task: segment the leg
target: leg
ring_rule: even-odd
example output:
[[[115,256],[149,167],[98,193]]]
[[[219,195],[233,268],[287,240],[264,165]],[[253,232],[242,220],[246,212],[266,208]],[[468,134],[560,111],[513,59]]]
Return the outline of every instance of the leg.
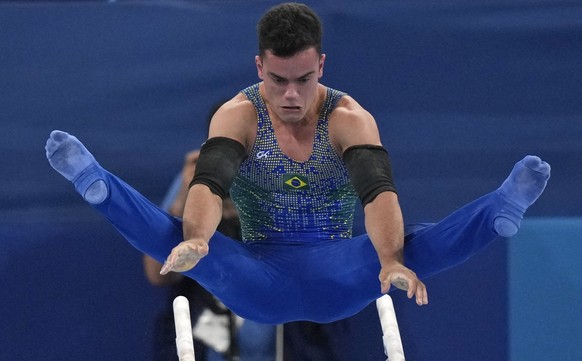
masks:
[[[162,262],[174,246],[182,240],[182,229],[180,221],[172,217],[148,200],[120,179],[103,169],[91,154],[77,138],[67,133],[53,130],[46,144],[47,157],[52,167],[73,183],[77,192],[81,194],[86,201],[107,218],[128,241],[136,248]]]
[[[507,237],[514,235],[519,229],[520,222],[526,210],[542,194],[550,175],[550,166],[535,156],[527,156],[515,165],[510,175],[497,190],[463,207],[436,224],[420,226],[407,233],[404,252],[406,265],[412,269],[422,278],[426,278],[463,262],[475,254],[500,236]]]
[[[511,173],[499,189],[476,200],[453,213],[438,223],[407,227],[404,249],[405,264],[424,279],[464,262],[495,240],[501,236],[511,236],[516,232],[525,211],[542,193],[549,177],[550,167],[537,157],[528,156],[516,164]],[[307,318],[321,322],[328,322],[343,317],[347,317],[359,311],[371,301],[381,297],[378,277],[380,267],[376,253],[367,235],[362,235],[349,240],[320,245],[312,249],[313,257],[307,252],[303,252],[296,268],[308,275],[318,275],[322,278],[302,280],[302,286],[315,302],[305,307],[312,312]],[[336,299],[342,299],[341,307],[337,305]],[[330,293],[336,297],[330,298]]]
[[[135,248],[163,263],[171,250],[183,240],[181,221],[169,215],[120,179],[102,168],[91,154],[76,137],[61,131],[53,131],[46,144],[47,156],[52,167],[74,184],[76,190],[124,236]],[[288,277],[273,277],[278,272],[260,260],[266,258],[261,252],[261,247],[250,247],[217,233],[211,239],[212,251],[200,261],[198,265],[185,273],[189,277],[196,280],[231,309],[245,318],[265,322],[279,323],[288,317],[285,313],[295,314],[298,306],[293,304],[291,294],[296,291]],[[282,301],[289,303],[285,308],[286,313],[279,310]]]

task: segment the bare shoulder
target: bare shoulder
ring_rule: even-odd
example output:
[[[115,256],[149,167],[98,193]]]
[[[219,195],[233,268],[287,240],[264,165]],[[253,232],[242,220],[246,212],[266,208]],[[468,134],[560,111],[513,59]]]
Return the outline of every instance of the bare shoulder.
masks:
[[[356,101],[352,97],[345,95],[338,103],[336,107],[331,114],[329,121],[329,132],[332,143],[340,155],[350,146],[362,144],[370,144],[381,145],[377,124],[373,116]]]
[[[256,133],[257,125],[257,118],[256,111],[253,104],[243,94],[239,93],[233,98],[223,104],[214,115],[211,121],[209,132],[209,137],[228,137],[236,140],[243,144],[247,150],[250,149]]]

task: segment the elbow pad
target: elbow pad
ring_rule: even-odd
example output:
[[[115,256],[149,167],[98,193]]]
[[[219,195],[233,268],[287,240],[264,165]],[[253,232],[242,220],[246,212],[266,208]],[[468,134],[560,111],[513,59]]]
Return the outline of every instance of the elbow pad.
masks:
[[[199,158],[196,165],[194,177],[190,184],[190,188],[195,184],[203,184],[209,187],[212,192],[223,199],[227,197],[231,186],[238,173],[242,161],[246,158],[246,154],[244,146],[239,142],[233,139],[225,137],[214,137],[209,139],[202,145]]]
[[[370,202],[379,194],[385,191],[397,192],[393,181],[391,163],[387,151],[384,147],[375,145],[356,145],[345,150],[343,154],[343,159],[353,186],[360,199],[363,206],[367,205]]]

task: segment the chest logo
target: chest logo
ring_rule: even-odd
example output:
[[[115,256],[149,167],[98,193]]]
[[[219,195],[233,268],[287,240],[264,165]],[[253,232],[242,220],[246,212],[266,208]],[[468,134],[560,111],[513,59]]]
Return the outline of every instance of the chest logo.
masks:
[[[301,175],[297,174],[284,174],[282,179],[283,179],[284,188],[287,189],[300,189],[302,190],[309,189],[309,182],[307,178]]]
[[[258,152],[257,151],[256,157],[257,159],[261,159],[266,158],[269,156],[271,151],[269,150],[263,150]]]

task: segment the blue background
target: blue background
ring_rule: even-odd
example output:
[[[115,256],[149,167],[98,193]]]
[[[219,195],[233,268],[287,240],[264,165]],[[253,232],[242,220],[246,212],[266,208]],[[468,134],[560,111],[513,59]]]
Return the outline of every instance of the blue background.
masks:
[[[390,151],[406,223],[436,221],[467,202],[499,186],[515,162],[527,154],[537,154],[552,164],[552,178],[545,193],[528,213],[521,234],[509,240],[496,242],[468,263],[428,280],[431,304],[420,309],[400,294],[393,295],[408,360],[582,360],[582,351],[575,349],[580,336],[580,263],[582,120],[582,2],[547,0],[369,1],[308,1],[324,20],[324,52],[328,55],[322,83],[350,93],[377,118],[385,147]],[[43,147],[51,129],[63,129],[78,136],[105,167],[122,178],[155,202],[159,202],[182,163],[185,152],[198,147],[205,137],[207,115],[211,106],[257,80],[254,58],[256,51],[255,23],[275,1],[162,1],[0,2],[0,360],[149,360],[154,315],[166,306],[165,293],[148,285],[142,272],[141,255],[122,240],[108,223],[89,208],[73,190],[72,186],[49,167]],[[368,310],[349,325],[354,337],[343,350],[348,360],[382,360],[376,314]]]

